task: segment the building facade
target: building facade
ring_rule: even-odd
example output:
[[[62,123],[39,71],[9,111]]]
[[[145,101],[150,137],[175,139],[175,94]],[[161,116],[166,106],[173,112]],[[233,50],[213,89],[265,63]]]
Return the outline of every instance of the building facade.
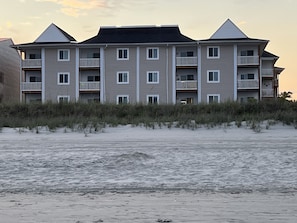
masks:
[[[44,102],[50,101],[54,102],[71,101],[114,103],[118,104],[125,103],[190,104],[233,101],[244,102],[251,99],[260,100],[268,98],[276,98],[278,94],[278,75],[282,72],[283,68],[274,67],[278,57],[266,51],[267,40],[253,39],[247,36],[228,19],[208,40],[194,40],[182,34],[177,26],[109,27],[101,27],[97,35],[89,39],[79,43],[71,36],[52,23],[33,43],[14,45],[13,47],[19,50],[22,56],[21,75],[21,100],[27,102],[39,101]]]
[[[18,52],[14,49],[11,48],[11,45],[13,45],[13,43],[12,39],[8,38],[0,38],[0,103],[3,102],[7,103],[10,102],[19,102],[20,94],[20,80],[19,82],[20,71],[19,67],[20,61],[20,56]]]

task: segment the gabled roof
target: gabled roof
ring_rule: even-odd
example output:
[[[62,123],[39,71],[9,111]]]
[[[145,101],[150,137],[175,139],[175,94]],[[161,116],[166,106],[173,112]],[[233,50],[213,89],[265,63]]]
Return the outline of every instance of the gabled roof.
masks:
[[[249,37],[241,31],[230,19],[227,19],[223,25],[209,38],[212,39],[246,39]]]
[[[98,34],[94,37],[82,42],[82,44],[119,44],[119,43],[123,44],[142,43],[172,43],[195,42],[194,40],[182,34],[177,26],[151,26],[143,27],[135,26],[133,27],[101,27]]]
[[[34,42],[35,43],[65,43],[76,42],[76,40],[70,35],[60,28],[54,24],[52,23]]]
[[[267,51],[264,51],[262,55],[262,57],[266,57],[275,58],[279,58],[279,57]]]

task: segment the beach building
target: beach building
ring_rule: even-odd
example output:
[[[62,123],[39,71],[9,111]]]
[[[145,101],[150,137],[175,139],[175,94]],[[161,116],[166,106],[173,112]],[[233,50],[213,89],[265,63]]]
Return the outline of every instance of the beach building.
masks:
[[[21,86],[20,93],[22,101],[27,102],[39,101],[66,102],[73,101],[111,103],[119,104],[124,103],[190,104],[235,101],[244,102],[251,99],[258,100],[272,99],[278,96],[278,76],[284,69],[275,66],[278,57],[266,51],[268,40],[250,38],[239,29],[229,18],[208,40],[194,40],[182,34],[177,26],[141,26],[119,27],[101,27],[97,35],[79,43],[70,35],[54,24],[52,24],[32,43],[13,45],[15,49],[19,50],[23,58],[21,66]]]
[[[19,102],[20,100],[20,80],[19,82],[20,70],[19,68],[20,64],[20,56],[18,52],[14,49],[13,50],[10,46],[14,44],[11,38],[0,38],[0,103],[3,102]]]

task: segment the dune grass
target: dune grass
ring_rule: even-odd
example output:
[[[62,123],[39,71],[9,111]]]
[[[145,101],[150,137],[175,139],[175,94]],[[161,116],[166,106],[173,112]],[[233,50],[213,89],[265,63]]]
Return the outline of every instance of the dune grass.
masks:
[[[247,103],[242,104],[235,102],[229,102],[217,104],[177,105],[146,105],[142,104],[130,105],[121,105],[93,103],[89,104],[81,103],[64,103],[56,104],[52,103],[38,104],[0,104],[0,128],[7,127],[23,127],[31,129],[40,126],[46,126],[51,130],[61,127],[76,128],[84,129],[88,127],[97,130],[107,125],[114,126],[130,124],[135,126],[142,125],[153,128],[156,126],[161,126],[165,125],[169,127],[173,126],[185,128],[196,128],[201,125],[214,126],[235,122],[239,128],[243,121],[250,123],[258,123],[267,120],[272,120],[297,127],[297,103],[279,99],[276,100],[256,102],[252,101]]]

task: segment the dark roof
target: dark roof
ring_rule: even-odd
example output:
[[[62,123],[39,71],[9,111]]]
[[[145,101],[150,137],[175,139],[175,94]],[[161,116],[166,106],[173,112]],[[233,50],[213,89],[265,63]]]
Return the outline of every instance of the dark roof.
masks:
[[[262,55],[262,57],[268,57],[279,58],[279,57],[267,51],[264,51]]]
[[[73,41],[76,42],[76,39],[66,32],[56,25],[54,24],[63,34],[71,43]]]
[[[165,43],[190,42],[194,42],[194,40],[181,34],[180,29],[176,26],[164,26],[156,27],[158,26],[150,27],[139,27],[101,27],[97,36],[94,37],[82,42],[82,44],[103,44],[114,43],[112,44],[120,43],[124,44],[135,43]]]

